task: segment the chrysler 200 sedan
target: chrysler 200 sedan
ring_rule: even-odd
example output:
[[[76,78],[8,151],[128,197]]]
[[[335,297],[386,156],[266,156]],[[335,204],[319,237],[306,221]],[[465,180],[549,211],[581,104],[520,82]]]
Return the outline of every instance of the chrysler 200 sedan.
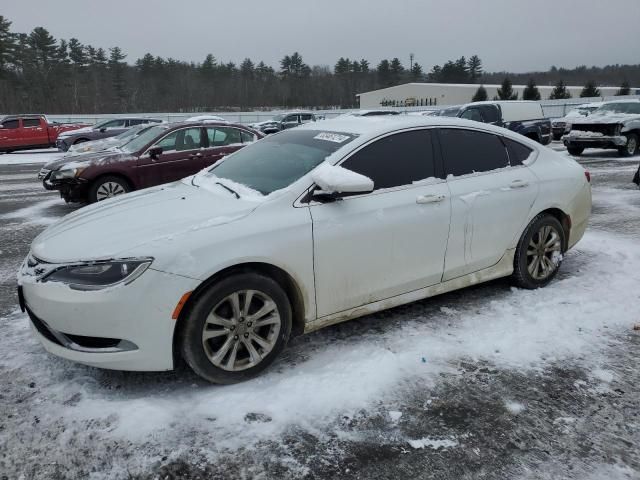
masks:
[[[177,182],[112,199],[75,211],[37,236],[18,275],[20,306],[28,312],[35,335],[50,353],[88,365],[123,370],[170,370],[180,356],[196,373],[214,383],[233,383],[255,376],[273,362],[292,336],[367,314],[500,277],[510,277],[517,286],[530,289],[546,286],[558,272],[565,252],[578,242],[586,229],[591,206],[590,176],[574,161],[508,130],[460,119],[403,116],[394,118],[344,118],[311,124],[272,135],[234,153],[212,167]]]

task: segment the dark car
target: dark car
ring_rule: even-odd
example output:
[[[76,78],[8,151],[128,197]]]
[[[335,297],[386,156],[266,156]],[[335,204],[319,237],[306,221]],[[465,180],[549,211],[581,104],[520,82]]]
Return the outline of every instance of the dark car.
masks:
[[[86,154],[49,163],[38,174],[47,190],[58,190],[66,202],[94,202],[132,191],[178,180],[216,163],[225,156],[263,137],[261,133],[242,125],[208,121],[157,125],[150,128],[127,143],[111,150]]]
[[[303,124],[317,121],[318,119],[312,112],[300,111],[277,114],[270,120],[250,124],[249,126],[266,134],[270,134],[274,133]]]
[[[460,106],[452,107],[441,111],[440,116],[452,116],[487,123],[506,128],[545,145],[549,144],[551,140],[551,120],[545,117],[540,103],[532,101],[489,101],[485,102],[476,102]]]
[[[56,147],[62,151],[67,151],[72,145],[76,145],[84,142],[111,137],[121,134],[130,128],[138,125],[152,123],[160,123],[164,120],[153,118],[126,117],[121,118],[105,120],[89,127],[82,128],[65,132],[58,136],[56,143]]]

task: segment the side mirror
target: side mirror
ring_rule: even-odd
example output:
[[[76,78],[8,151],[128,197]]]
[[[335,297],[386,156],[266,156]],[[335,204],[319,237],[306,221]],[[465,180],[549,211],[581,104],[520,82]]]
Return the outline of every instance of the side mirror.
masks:
[[[103,127],[99,129],[99,132],[103,133],[107,131],[107,128],[105,127]]]
[[[321,190],[316,190],[313,196],[324,197],[338,198],[343,194],[368,193],[374,190],[374,183],[370,178],[339,166],[330,165],[325,163],[312,172],[311,178]]]
[[[149,157],[155,160],[156,159],[163,153],[163,148],[161,147],[153,147],[148,150]]]

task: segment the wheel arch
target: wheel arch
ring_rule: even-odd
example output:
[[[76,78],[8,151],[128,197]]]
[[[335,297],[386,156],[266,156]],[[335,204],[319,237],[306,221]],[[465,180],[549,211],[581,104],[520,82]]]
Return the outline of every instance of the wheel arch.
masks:
[[[270,278],[277,282],[284,290],[291,303],[292,313],[292,336],[300,335],[304,332],[305,322],[305,310],[304,297],[299,286],[292,276],[282,268],[266,262],[246,262],[227,267],[217,272],[199,284],[189,297],[181,310],[176,322],[173,338],[173,350],[175,360],[179,349],[178,343],[181,327],[184,323],[186,317],[201,294],[210,286],[232,275],[240,273],[258,273]]]
[[[101,179],[108,177],[117,177],[122,179],[126,181],[132,189],[136,189],[136,184],[130,176],[122,172],[118,171],[108,171],[110,172],[101,173],[90,180],[89,184],[93,185]]]
[[[571,219],[569,215],[559,208],[555,207],[551,207],[541,211],[536,215],[535,214],[534,218],[542,214],[546,214],[550,215],[554,217],[559,221],[563,228],[564,234],[564,243],[562,247],[563,254],[568,250],[568,244],[570,236],[571,228]]]

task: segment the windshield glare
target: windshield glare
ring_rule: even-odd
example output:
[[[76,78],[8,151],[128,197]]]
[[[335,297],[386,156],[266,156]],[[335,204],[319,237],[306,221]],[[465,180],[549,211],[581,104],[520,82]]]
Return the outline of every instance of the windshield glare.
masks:
[[[320,164],[330,155],[357,137],[350,133],[324,132],[317,130],[288,130],[281,133],[267,137],[236,152],[204,174],[203,181],[214,181],[218,179],[227,179],[246,186],[265,195],[288,186],[312,170]]]
[[[441,117],[442,116],[453,117],[457,117],[458,114],[460,110],[460,108],[448,108],[450,109],[445,109],[440,112]]]
[[[604,105],[597,109],[595,113],[617,113],[636,114],[640,114],[640,102],[622,102],[620,103],[615,103]]]
[[[153,141],[159,136],[164,133],[165,133],[168,128],[167,126],[153,126],[146,130],[142,133],[135,137],[129,142],[121,146],[122,150],[128,153],[134,153],[138,151]]]

